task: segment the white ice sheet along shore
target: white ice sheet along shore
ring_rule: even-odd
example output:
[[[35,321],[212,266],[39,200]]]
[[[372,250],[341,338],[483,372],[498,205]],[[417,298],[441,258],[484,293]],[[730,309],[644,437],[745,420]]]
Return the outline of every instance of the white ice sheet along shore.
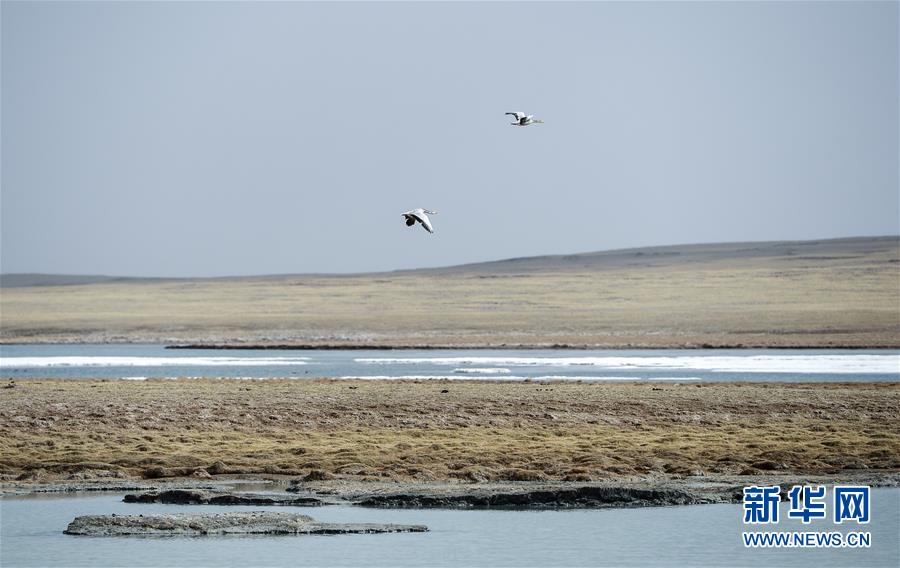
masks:
[[[494,381],[498,382],[509,381],[574,381],[593,382],[620,381],[674,381],[679,382],[702,381],[700,377],[655,377],[623,376],[584,376],[562,375],[523,376],[507,375],[468,375],[464,376],[434,375],[387,375],[361,376],[342,376],[336,378],[347,380],[439,380],[462,381]]]
[[[485,357],[379,358],[356,358],[355,362],[374,365],[423,364],[458,367],[466,365],[517,367],[554,367],[583,366],[599,369],[639,371],[644,370],[689,370],[742,373],[814,373],[847,374],[865,373],[880,374],[900,374],[900,355],[894,354],[879,355],[867,354],[843,354],[839,355],[759,355],[737,356],[643,356],[541,357]]]
[[[514,382],[519,381],[570,381],[593,382],[620,381],[666,381],[683,382],[702,381],[700,377],[650,377],[628,376],[542,375],[537,376],[491,375],[480,375],[470,374],[461,377],[457,375],[350,375],[330,378],[341,380],[417,380],[476,381]],[[221,380],[238,380],[255,381],[278,380],[303,380],[303,377],[292,377],[274,376],[270,377],[238,376],[223,376],[214,378]],[[117,378],[121,380],[137,381],[158,380],[171,380],[200,379],[211,378],[198,376],[160,377],[126,376]]]
[[[297,379],[327,377],[430,378],[504,380],[620,380],[654,381],[701,380],[705,382],[738,381],[794,381],[811,382],[876,381],[900,381],[900,350],[592,350],[552,349],[528,351],[514,350],[324,350],[282,351],[243,349],[226,352],[212,349],[170,350],[163,345],[124,344],[120,345],[0,345],[0,378],[118,379],[125,377],[165,378],[170,377],[200,377],[213,378],[240,377]]]
[[[309,357],[256,357],[252,358],[242,357],[116,357],[94,356],[53,356],[49,357],[6,357],[0,358],[0,368],[31,368],[54,367],[149,367],[172,366],[197,366],[210,367],[233,366],[273,366],[304,365],[308,363]]]

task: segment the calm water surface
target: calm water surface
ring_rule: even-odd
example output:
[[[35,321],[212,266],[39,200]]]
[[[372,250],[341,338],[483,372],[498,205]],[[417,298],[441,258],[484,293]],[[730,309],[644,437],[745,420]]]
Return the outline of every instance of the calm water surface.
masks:
[[[513,380],[678,381],[900,381],[900,350],[474,350],[282,351],[260,350],[170,350],[161,345],[2,345],[0,349],[0,377],[112,378],[197,377],[263,378],[281,377],[302,379],[312,377],[357,378],[431,378]]]
[[[861,529],[872,533],[871,549],[809,549],[775,550],[744,549],[740,539],[742,507],[734,504],[632,509],[553,511],[376,510],[342,506],[311,508],[222,507],[122,504],[121,495],[13,497],[0,500],[0,564],[5,566],[469,566],[898,566],[900,555],[900,489],[872,489],[872,521]],[[299,512],[327,522],[383,522],[427,524],[429,533],[321,536],[193,537],[80,537],[61,534],[74,516],[90,514],[138,514],[199,511],[256,510],[264,509]],[[835,530],[836,525],[826,518],[804,528],[799,522],[781,520],[778,530]],[[861,527],[840,526],[841,533]]]

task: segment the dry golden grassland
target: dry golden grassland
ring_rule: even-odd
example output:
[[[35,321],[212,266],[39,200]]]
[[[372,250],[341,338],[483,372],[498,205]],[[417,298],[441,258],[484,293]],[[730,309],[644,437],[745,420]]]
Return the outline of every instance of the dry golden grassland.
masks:
[[[900,383],[834,384],[773,383],[707,384],[431,382],[296,380],[155,380],[140,381],[24,380],[0,391],[0,473],[32,479],[78,472],[159,477],[191,474],[220,460],[226,466],[218,472],[304,475],[313,470],[360,480],[600,480],[635,474],[738,474],[772,470],[811,474],[859,470],[900,472]]]
[[[577,346],[847,346],[900,347],[900,250],[896,240],[882,239],[865,249],[805,254],[802,247],[780,249],[759,258],[737,249],[730,258],[674,253],[658,256],[636,253],[627,261],[555,260],[542,269],[537,261],[520,265],[510,262],[483,267],[336,277],[305,276],[240,279],[110,283],[85,285],[4,288],[0,295],[1,341],[43,342],[62,341],[232,342],[355,345],[483,346],[567,344]]]

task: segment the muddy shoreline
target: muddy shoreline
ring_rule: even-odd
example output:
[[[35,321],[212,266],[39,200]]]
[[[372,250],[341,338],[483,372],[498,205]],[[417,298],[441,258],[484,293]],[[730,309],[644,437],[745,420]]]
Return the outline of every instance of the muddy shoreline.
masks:
[[[286,507],[356,506],[370,508],[427,509],[500,509],[523,510],[615,508],[691,505],[742,502],[742,488],[751,485],[780,485],[785,496],[793,485],[815,484],[820,485],[854,484],[878,487],[900,487],[900,472],[868,472],[827,475],[698,476],[692,477],[662,476],[588,483],[566,482],[532,482],[466,483],[363,482],[348,480],[310,482],[288,477],[244,476],[239,479],[218,479],[204,482],[183,478],[150,483],[117,483],[99,480],[60,483],[0,482],[0,498],[53,493],[75,494],[105,492],[124,493],[123,501],[127,503],[150,504],[228,506],[265,506],[280,505]],[[252,491],[241,490],[248,485],[255,487]]]
[[[728,340],[706,336],[635,338],[616,340],[555,341],[543,337],[530,341],[523,341],[519,338],[467,341],[434,339],[420,342],[415,340],[372,342],[352,340],[342,341],[315,341],[305,340],[268,342],[264,340],[192,339],[181,341],[161,335],[146,336],[129,334],[116,337],[87,333],[77,334],[21,336],[6,338],[0,337],[0,346],[43,345],[162,345],[171,350],[205,350],[340,351],[462,350],[517,350],[526,351],[560,349],[579,350],[704,350],[774,349],[797,350],[900,350],[900,340],[897,336],[868,340],[856,336],[845,338],[810,335],[804,339],[793,339],[777,334]]]
[[[627,343],[619,344],[558,343],[510,344],[505,343],[489,344],[406,344],[322,343],[272,344],[259,343],[241,344],[210,344],[196,343],[167,345],[165,349],[180,350],[295,350],[301,351],[314,350],[385,350],[389,351],[410,350],[533,350],[559,349],[580,350],[656,350],[749,349],[764,349],[769,348],[802,350],[807,349],[834,349],[865,350],[882,349],[887,350],[900,349],[900,343],[893,345],[876,344],[870,345],[775,344],[765,342],[755,343],[704,343],[700,344],[688,343],[656,344],[652,345]]]

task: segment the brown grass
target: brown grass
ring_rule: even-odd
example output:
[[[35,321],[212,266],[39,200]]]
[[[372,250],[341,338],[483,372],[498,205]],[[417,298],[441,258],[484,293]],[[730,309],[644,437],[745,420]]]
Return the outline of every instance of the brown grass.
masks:
[[[58,341],[235,342],[351,345],[537,345],[557,343],[590,346],[694,346],[705,345],[786,346],[900,346],[900,253],[895,240],[857,251],[844,248],[830,255],[806,256],[792,249],[779,249],[765,257],[744,256],[738,250],[733,258],[698,256],[698,260],[646,260],[647,254],[624,263],[583,266],[578,260],[562,263],[563,269],[506,266],[492,270],[458,269],[440,271],[332,277],[299,276],[250,279],[203,280],[5,288],[0,295],[1,341]]]
[[[83,470],[112,470],[140,476],[157,466],[156,475],[187,474],[222,460],[228,472],[303,474],[315,470],[361,479],[434,480],[601,479],[632,474],[740,473],[773,468],[795,473],[824,473],[855,469],[900,470],[900,384],[735,384],[685,385],[348,381],[149,380],[145,382],[53,380],[18,380],[16,388],[0,389],[0,472],[10,476],[39,468],[62,473]]]

